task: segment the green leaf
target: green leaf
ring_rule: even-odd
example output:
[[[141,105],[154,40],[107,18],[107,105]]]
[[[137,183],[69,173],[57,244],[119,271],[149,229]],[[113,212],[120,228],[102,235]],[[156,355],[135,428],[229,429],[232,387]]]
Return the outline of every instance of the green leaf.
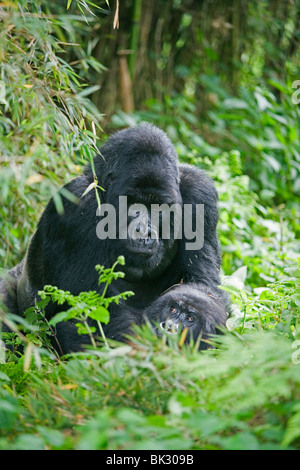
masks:
[[[97,310],[93,310],[89,313],[89,317],[97,321],[99,321],[106,324],[109,322],[110,316],[109,312],[105,307],[101,306],[96,309]]]
[[[226,450],[259,450],[259,443],[255,436],[249,432],[239,432],[241,433],[237,433],[234,435],[223,439],[223,443],[225,451]]]
[[[57,323],[68,320],[75,317],[77,313],[72,310],[73,311],[68,310],[68,311],[57,313],[49,322],[49,323],[51,326],[55,326]]]
[[[119,264],[123,266],[124,264],[125,266],[125,259],[123,255],[122,255],[118,257],[117,261]]]
[[[284,438],[282,442],[282,446],[285,447],[289,445],[291,443],[296,439],[300,437],[300,411],[299,411],[290,418],[288,422],[287,427]]]
[[[242,100],[241,100],[237,98],[228,98],[224,100],[223,105],[225,109],[246,109],[248,108],[248,104]]]
[[[45,444],[42,438],[41,437],[34,434],[21,434],[16,440],[15,445],[15,449],[18,450],[45,450]]]
[[[82,197],[83,197],[91,191],[92,189],[97,187],[97,181],[93,181],[85,190],[82,195]]]
[[[76,324],[77,330],[79,335],[86,334],[94,333],[96,332],[96,328],[91,326],[90,325],[88,329],[85,324],[79,322],[77,323]]]
[[[1,371],[0,372],[0,380],[1,380],[9,382],[11,380],[6,374]]]

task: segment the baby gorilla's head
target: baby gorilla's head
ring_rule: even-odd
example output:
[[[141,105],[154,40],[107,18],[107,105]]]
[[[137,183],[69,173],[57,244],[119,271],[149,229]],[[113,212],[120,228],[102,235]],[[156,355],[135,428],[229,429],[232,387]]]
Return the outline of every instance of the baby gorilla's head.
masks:
[[[227,315],[222,296],[222,292],[212,291],[205,285],[178,285],[160,296],[147,310],[146,315],[152,323],[160,324],[156,331],[160,335],[164,332],[171,334],[176,334],[187,328],[186,342],[190,342],[191,338],[195,341],[200,337],[199,349],[208,349],[209,343],[201,340],[208,340],[210,335],[219,333],[218,326],[225,326]]]

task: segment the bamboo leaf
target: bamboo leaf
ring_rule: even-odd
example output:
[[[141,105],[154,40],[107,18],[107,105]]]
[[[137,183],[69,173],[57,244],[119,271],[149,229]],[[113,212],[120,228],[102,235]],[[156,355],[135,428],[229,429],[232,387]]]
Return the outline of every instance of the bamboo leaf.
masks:
[[[94,181],[86,188],[81,197],[83,197],[91,191],[92,189],[97,187],[97,181]]]

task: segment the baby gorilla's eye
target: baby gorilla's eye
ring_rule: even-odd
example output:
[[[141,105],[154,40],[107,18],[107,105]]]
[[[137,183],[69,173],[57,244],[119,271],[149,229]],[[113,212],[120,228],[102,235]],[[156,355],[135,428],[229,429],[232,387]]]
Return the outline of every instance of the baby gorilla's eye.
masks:
[[[176,314],[177,312],[176,308],[174,307],[171,308],[171,313]]]
[[[189,314],[186,316],[186,320],[189,322],[193,322],[194,320],[194,316]]]

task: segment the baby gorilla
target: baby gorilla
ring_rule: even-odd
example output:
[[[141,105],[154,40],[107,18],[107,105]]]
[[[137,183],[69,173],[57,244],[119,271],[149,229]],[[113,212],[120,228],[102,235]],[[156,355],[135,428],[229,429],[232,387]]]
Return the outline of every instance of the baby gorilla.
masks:
[[[195,342],[200,338],[199,349],[203,350],[211,347],[208,341],[210,336],[220,332],[217,326],[224,327],[227,319],[227,315],[224,306],[224,297],[215,290],[211,290],[205,285],[178,285],[162,294],[146,311],[145,315],[155,326],[156,333],[160,335],[164,332],[171,334],[176,334],[187,328],[187,333],[185,342],[189,343],[192,338]]]

